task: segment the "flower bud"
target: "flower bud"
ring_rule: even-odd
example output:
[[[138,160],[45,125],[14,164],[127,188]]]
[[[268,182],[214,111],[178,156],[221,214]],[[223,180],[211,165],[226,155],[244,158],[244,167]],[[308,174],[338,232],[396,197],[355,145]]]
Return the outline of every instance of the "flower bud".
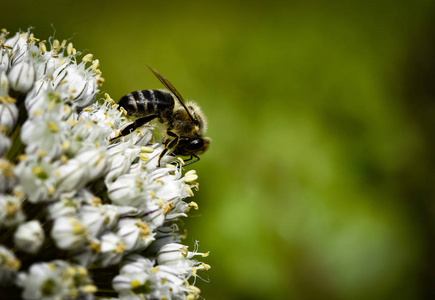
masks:
[[[0,69],[0,97],[3,96],[8,96],[9,86],[9,81],[6,72]]]
[[[154,233],[150,229],[149,225],[143,222],[139,219],[127,218],[126,219],[122,219],[118,222],[118,226],[116,232],[122,239],[126,246],[126,250],[130,251],[135,250],[143,250],[150,245],[153,240],[154,242]]]
[[[175,243],[171,243],[163,246],[160,250],[157,255],[157,260],[158,264],[173,264],[174,262],[183,261],[193,256],[189,256],[189,252],[186,246],[184,246],[180,244]]]
[[[15,166],[7,160],[2,158],[0,158],[0,193],[4,193],[10,189],[16,184],[17,180],[16,175],[15,177],[14,170]]]
[[[87,170],[85,166],[81,162],[76,159],[71,159],[65,164],[60,166],[58,170],[59,174],[60,174],[57,188],[59,192],[67,192],[80,189],[86,182],[87,174]]]
[[[15,169],[15,174],[19,179],[20,186],[30,202],[34,203],[42,201],[54,201],[53,197],[57,178],[56,169],[55,165],[46,161],[38,161],[31,159],[23,160],[18,163]]]
[[[1,101],[0,99],[0,128],[2,128],[7,132],[11,132],[15,126],[17,122],[18,118],[18,109],[16,105],[11,100],[7,100]],[[9,98],[7,99],[11,99],[13,98]]]
[[[165,265],[170,266],[181,269],[186,269],[184,270],[189,271],[191,267],[195,266],[196,262],[190,259],[195,256],[200,255],[204,257],[210,253],[200,253],[195,251],[193,252],[188,251],[188,247],[177,243],[171,243],[165,245],[161,248],[157,254],[157,261],[159,265]]]
[[[149,269],[150,271],[153,267],[153,263],[149,259],[138,254],[132,254],[125,258],[122,263],[122,268],[121,266],[120,272],[121,274],[147,272]]]
[[[1,282],[3,286],[7,285],[11,283],[14,281],[17,270],[20,268],[21,262],[17,259],[12,251],[1,245],[0,246],[0,282]]]
[[[8,51],[4,49],[0,49],[0,71],[2,71],[6,72],[9,68],[10,64],[10,60],[9,51]]]
[[[125,253],[126,246],[121,237],[111,232],[104,234],[101,238],[101,244],[100,259],[99,261],[102,266],[105,267],[112,265],[118,264],[121,260]]]
[[[27,58],[12,66],[8,76],[11,88],[17,91],[24,93],[28,92],[33,86],[36,79],[36,75],[33,63],[31,59]]]
[[[61,217],[56,219],[51,232],[51,236],[59,249],[66,250],[71,250],[76,249],[82,246],[87,240],[88,232],[87,228],[74,217]]]
[[[0,194],[0,227],[8,227],[13,226],[19,224],[24,221],[25,217],[22,211],[21,202],[22,199],[18,197],[10,195],[6,195]]]
[[[73,191],[69,193],[63,193],[60,195],[59,200],[52,203],[47,207],[47,217],[49,220],[53,220],[63,216],[72,216],[77,213],[78,210],[82,201],[82,199],[76,196],[76,191]]]
[[[108,228],[112,228],[116,223],[118,219],[118,211],[116,206],[105,204],[107,205],[96,206],[86,205],[82,206],[79,213],[79,217],[82,223],[89,229],[90,235],[95,237],[102,233],[104,229]]]
[[[101,176],[105,173],[109,166],[107,164],[107,158],[103,150],[96,148],[89,150],[81,153],[75,158],[82,163],[86,170],[89,181],[95,179]]]
[[[27,42],[29,36],[28,33],[25,33],[17,32],[14,37],[12,37],[6,40],[4,44],[9,48],[13,50],[10,52],[15,54],[11,56],[11,65],[17,64],[23,60],[23,57],[26,57],[26,54],[30,54],[29,50],[30,46]]]
[[[10,149],[11,145],[11,141],[9,137],[4,134],[0,131],[0,156],[2,156]]]
[[[43,243],[44,239],[44,233],[39,222],[35,220],[20,225],[17,229],[14,235],[14,241],[16,246],[21,250],[29,253],[34,254],[39,250]]]
[[[115,182],[111,183],[108,187],[108,195],[111,200],[113,204],[120,205],[134,206],[138,206],[144,202],[144,197],[147,197],[144,193],[144,181],[138,175],[134,174],[124,174],[118,178]]]
[[[117,178],[121,175],[125,174],[129,169],[134,159],[139,155],[140,151],[139,147],[122,150],[124,149],[119,149],[119,153],[118,151],[119,145],[108,151],[110,168],[105,178],[105,181],[107,185],[113,182]]]
[[[143,272],[138,273],[128,273],[124,275],[119,275],[114,278],[112,282],[112,288],[116,291],[121,295],[123,294],[127,295],[130,293],[138,294],[142,296],[141,298],[137,297],[131,298],[133,297],[120,297],[120,299],[144,299],[143,294],[149,292],[150,288],[148,282],[149,274]],[[133,292],[135,291],[142,291],[140,292]]]
[[[53,83],[57,90],[61,91],[63,97],[74,101],[78,107],[84,107],[89,105],[93,101],[98,90],[96,79],[93,75],[93,73],[88,73],[84,68],[84,63],[78,65],[75,64],[62,66],[55,70],[53,74]]]
[[[48,77],[52,76],[56,68],[58,63],[59,63],[59,59],[54,58],[47,55],[47,60],[42,64],[41,64],[38,66],[36,74],[37,74],[37,78],[42,78],[46,76]]]

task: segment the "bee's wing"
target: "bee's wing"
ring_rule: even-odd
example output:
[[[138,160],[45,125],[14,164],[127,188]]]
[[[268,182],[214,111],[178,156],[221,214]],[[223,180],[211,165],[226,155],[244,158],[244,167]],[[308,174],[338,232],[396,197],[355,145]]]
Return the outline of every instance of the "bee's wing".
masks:
[[[148,67],[154,74],[163,84],[163,85],[167,88],[174,94],[186,111],[192,120],[192,121],[197,122],[197,121],[193,116],[189,110],[184,103],[184,101],[181,95],[169,81],[166,77],[161,74],[156,70],[148,66]]]

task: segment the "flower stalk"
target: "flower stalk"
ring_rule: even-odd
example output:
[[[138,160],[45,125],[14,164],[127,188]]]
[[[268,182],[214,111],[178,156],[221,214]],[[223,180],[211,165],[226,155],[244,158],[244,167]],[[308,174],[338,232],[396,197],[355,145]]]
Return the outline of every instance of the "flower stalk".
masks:
[[[104,82],[99,69],[100,61],[88,53],[80,60],[81,53],[74,48],[73,44],[51,38],[47,41],[38,39],[30,32],[20,32],[12,36],[4,28],[0,34],[0,288],[8,292],[11,298],[34,299],[95,299],[99,298],[122,299],[197,299],[200,291],[194,284],[198,271],[208,270],[209,266],[195,259],[197,255],[205,257],[208,253],[191,252],[181,242],[183,235],[179,231],[178,220],[198,205],[192,201],[188,204],[185,199],[194,195],[192,190],[198,188],[196,171],[190,170],[183,176],[182,162],[169,155],[164,156],[159,167],[159,155],[165,147],[161,143],[155,142],[153,125],[147,125],[114,142],[110,142],[129,122],[128,117],[108,95],[98,99],[99,86]]]

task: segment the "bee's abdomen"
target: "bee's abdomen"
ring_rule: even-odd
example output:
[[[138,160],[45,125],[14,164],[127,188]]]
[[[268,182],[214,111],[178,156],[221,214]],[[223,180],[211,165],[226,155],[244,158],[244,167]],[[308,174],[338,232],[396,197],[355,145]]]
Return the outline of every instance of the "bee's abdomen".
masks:
[[[173,97],[170,93],[158,90],[144,90],[140,91],[136,91],[128,94],[121,98],[118,104],[126,110],[129,115],[136,117],[144,117],[148,115],[157,115],[163,117],[172,114],[174,107],[174,101]]]

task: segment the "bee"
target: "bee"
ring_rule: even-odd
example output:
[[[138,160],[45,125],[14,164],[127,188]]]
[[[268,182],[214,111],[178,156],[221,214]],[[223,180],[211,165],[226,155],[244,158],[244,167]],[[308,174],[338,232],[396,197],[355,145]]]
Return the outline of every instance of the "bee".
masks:
[[[163,125],[162,136],[162,140],[165,147],[159,156],[158,165],[159,167],[162,157],[169,151],[172,155],[189,156],[191,157],[184,161],[192,161],[184,165],[193,164],[201,159],[196,155],[204,153],[210,146],[211,138],[202,136],[206,133],[207,127],[207,121],[205,115],[197,104],[191,101],[185,102],[180,94],[164,75],[148,66],[153,73],[163,84],[169,90],[144,90],[132,92],[122,97],[118,103],[118,105],[126,110],[128,115],[136,118],[134,122],[123,128],[118,136],[111,139],[111,142],[129,134],[136,129],[155,119]]]

